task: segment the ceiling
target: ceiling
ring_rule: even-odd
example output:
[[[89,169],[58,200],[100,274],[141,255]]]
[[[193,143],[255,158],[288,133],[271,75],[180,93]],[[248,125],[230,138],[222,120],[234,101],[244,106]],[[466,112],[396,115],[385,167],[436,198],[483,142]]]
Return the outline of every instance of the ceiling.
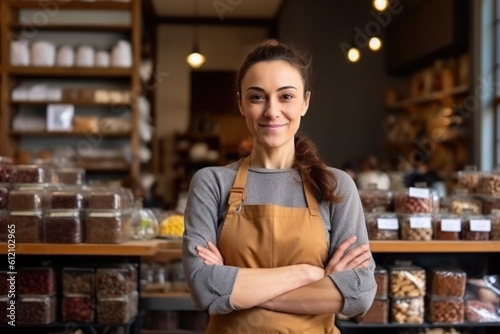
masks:
[[[271,19],[276,16],[283,0],[151,0],[157,16],[162,17],[189,18],[201,17],[206,18],[219,18],[222,22],[224,18],[234,19]]]

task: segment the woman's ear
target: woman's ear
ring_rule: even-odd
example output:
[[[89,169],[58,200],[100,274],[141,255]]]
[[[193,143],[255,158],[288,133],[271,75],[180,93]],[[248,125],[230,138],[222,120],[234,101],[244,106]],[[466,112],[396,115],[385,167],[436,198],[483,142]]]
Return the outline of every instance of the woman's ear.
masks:
[[[244,115],[242,105],[241,96],[239,92],[237,94],[237,98],[238,108],[241,115]]]
[[[307,113],[309,105],[311,95],[311,91],[307,91],[305,94],[304,100],[304,104],[301,116],[305,116],[306,112]]]

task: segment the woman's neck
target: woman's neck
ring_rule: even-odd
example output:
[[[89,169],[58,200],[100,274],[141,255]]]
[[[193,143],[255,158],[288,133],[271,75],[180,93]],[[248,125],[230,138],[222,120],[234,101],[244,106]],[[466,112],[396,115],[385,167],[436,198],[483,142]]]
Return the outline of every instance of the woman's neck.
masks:
[[[279,150],[274,149],[272,150],[259,150],[257,147],[252,150],[250,161],[250,165],[256,167],[270,169],[287,169],[292,168],[295,160],[295,151],[294,146],[292,150],[283,148]]]

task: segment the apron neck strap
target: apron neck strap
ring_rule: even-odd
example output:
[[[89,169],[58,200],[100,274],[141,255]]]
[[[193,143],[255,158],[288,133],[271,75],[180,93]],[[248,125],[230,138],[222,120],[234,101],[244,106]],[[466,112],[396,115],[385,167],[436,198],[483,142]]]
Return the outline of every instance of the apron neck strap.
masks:
[[[244,199],[245,195],[245,186],[249,167],[250,163],[250,155],[249,157],[244,158],[241,163],[239,168],[232,188],[230,192],[228,203],[229,208],[229,212],[233,212],[231,210],[231,205],[235,207],[242,203]]]
[[[312,216],[319,216],[319,210],[318,203],[310,182],[307,178],[305,178],[303,173],[301,170],[300,174],[303,181],[303,184],[304,192],[307,204],[309,211]]]

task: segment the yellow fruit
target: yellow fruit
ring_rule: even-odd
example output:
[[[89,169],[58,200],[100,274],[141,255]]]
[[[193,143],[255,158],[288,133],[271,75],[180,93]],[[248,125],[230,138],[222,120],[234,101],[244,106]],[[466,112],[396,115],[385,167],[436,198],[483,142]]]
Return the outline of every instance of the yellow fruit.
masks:
[[[163,220],[160,226],[160,234],[166,236],[182,237],[184,230],[184,215],[175,214],[170,216]]]

